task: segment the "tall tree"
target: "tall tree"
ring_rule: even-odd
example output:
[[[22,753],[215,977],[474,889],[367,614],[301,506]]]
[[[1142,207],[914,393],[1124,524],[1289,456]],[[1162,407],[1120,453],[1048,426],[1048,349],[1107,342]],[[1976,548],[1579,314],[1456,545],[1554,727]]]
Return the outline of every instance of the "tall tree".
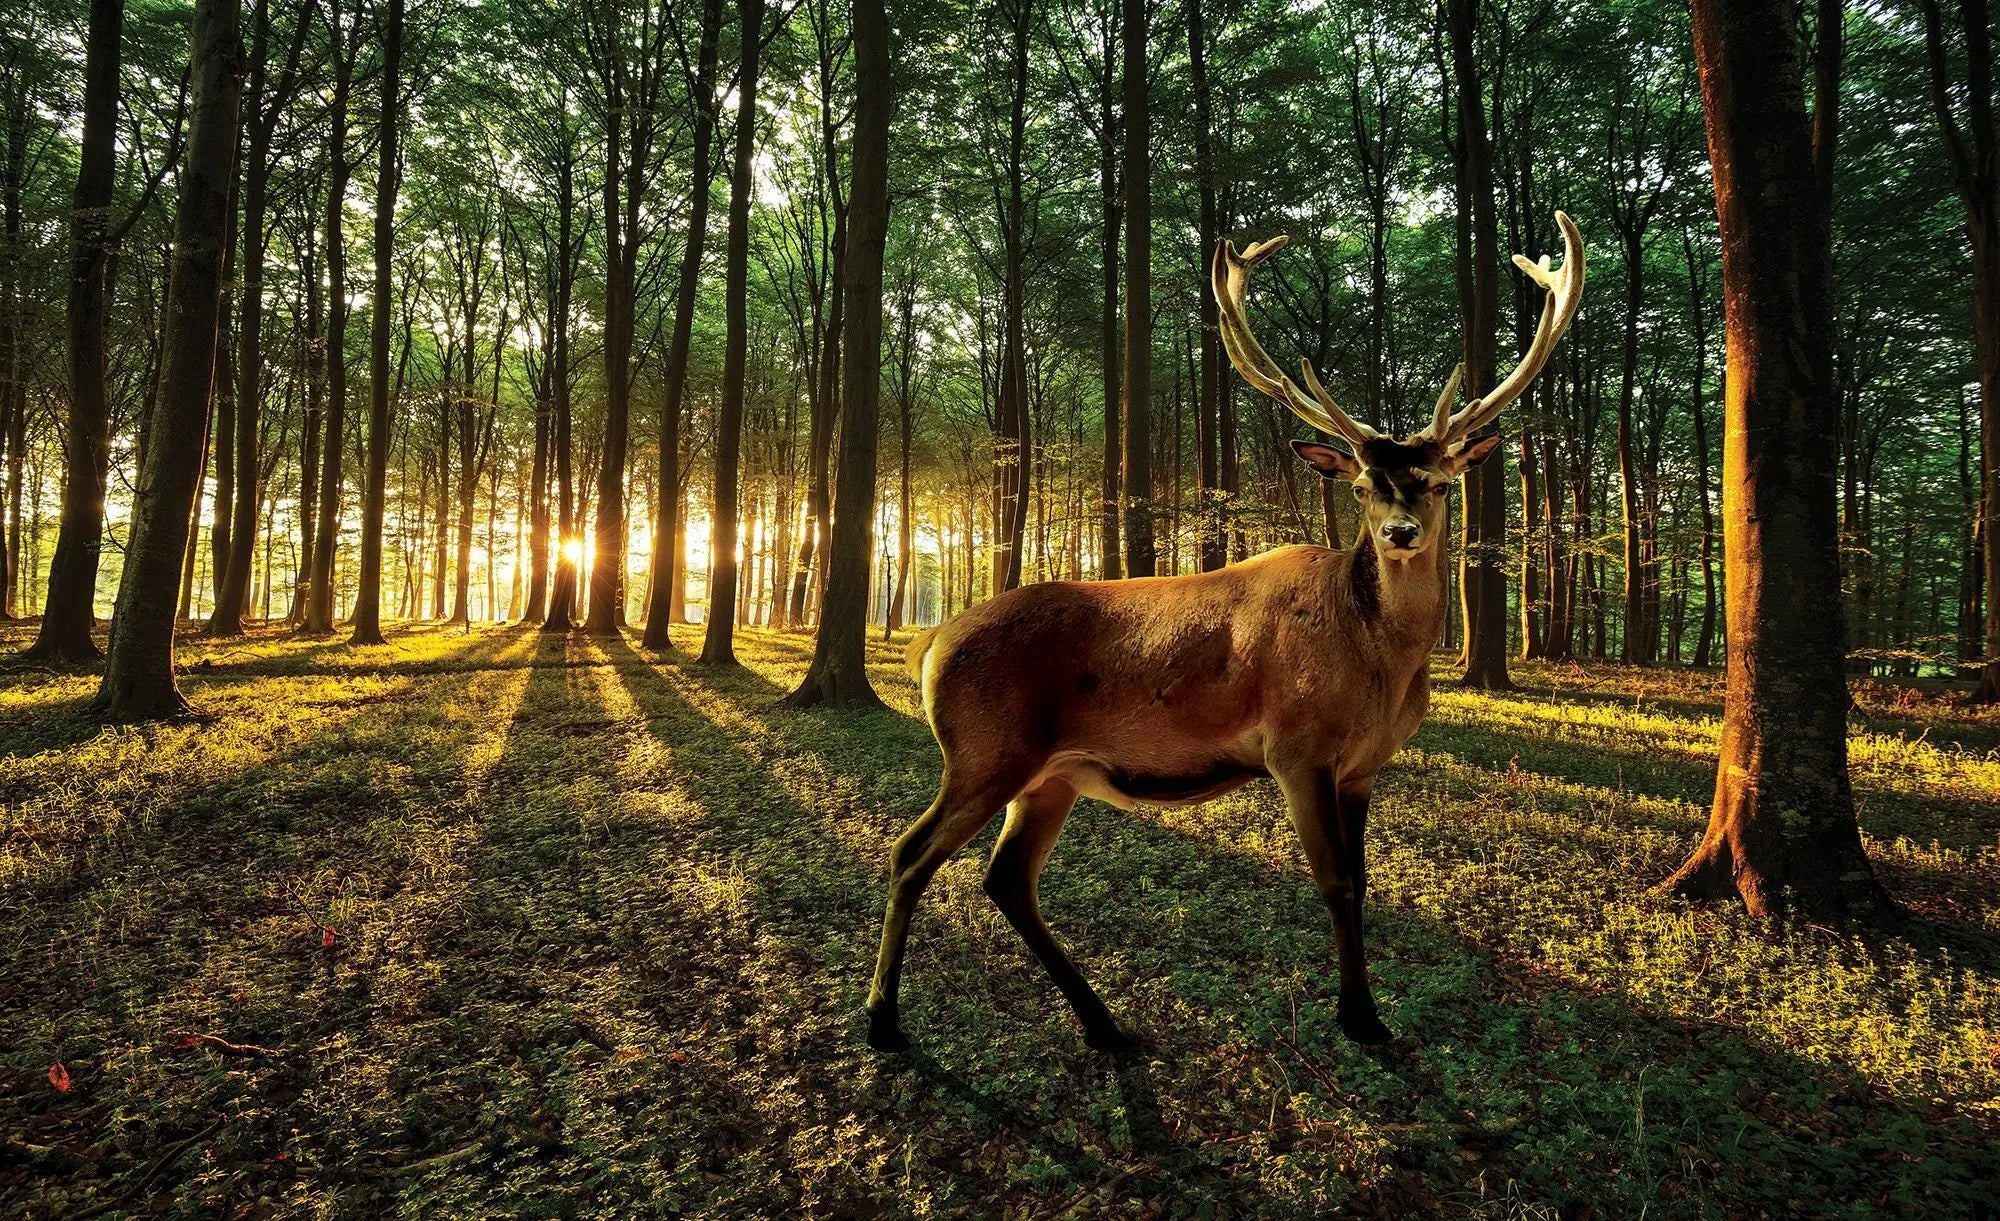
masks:
[[[1664,886],[1691,899],[1738,895],[1754,915],[1793,907],[1812,915],[1883,909],[1888,904],[1860,842],[1848,773],[1836,483],[1837,406],[1833,375],[1833,298],[1830,201],[1815,172],[1815,134],[1830,139],[1831,124],[1808,126],[1795,0],[1692,0],[1693,31],[1720,227],[1727,355],[1723,489],[1727,609],[1727,693],[1714,806],[1701,845]]]
[[[684,415],[688,363],[714,177],[713,150],[720,31],[723,17],[723,0],[704,0],[695,76],[690,85],[693,126],[692,171],[686,241],[683,246],[672,328],[663,376],[652,572],[643,645],[657,649],[669,648],[674,596],[681,576],[680,457],[682,419]]]
[[[172,661],[179,575],[201,472],[199,454],[218,366],[215,360],[227,211],[236,147],[243,61],[238,0],[197,0],[188,73],[195,86],[189,143],[180,181],[159,398],[151,421],[136,495],[132,530],[117,600],[106,672],[92,708],[115,721],[179,715],[188,709],[176,686]]]
[[[1996,132],[1992,34],[1987,0],[1962,0],[1957,34],[1963,43],[1964,75],[1962,84],[1954,72],[1938,0],[1922,0],[1933,106],[1965,215],[1972,252],[1972,314],[1979,394],[1981,473],[1978,504],[1984,584],[1984,646],[1975,698],[1982,702],[2000,702],[2000,530],[1994,527],[2000,519],[2000,132]],[[1963,92],[1965,112],[1961,120],[1955,98]]]
[[[268,217],[271,200],[272,146],[277,126],[296,89],[300,56],[312,18],[312,0],[304,0],[295,17],[288,50],[274,82],[271,78],[271,1],[256,0],[253,10],[245,107],[248,111],[240,191],[242,214],[237,266],[241,277],[236,344],[237,369],[234,451],[234,501],[227,561],[206,633],[213,636],[241,635],[251,587],[263,492],[260,485],[259,448],[264,362],[262,340],[265,309],[264,275],[268,250]]]
[[[1494,387],[1499,265],[1492,144],[1486,118],[1485,87],[1478,65],[1477,46],[1479,6],[1475,0],[1446,0],[1445,15],[1450,42],[1455,105],[1461,242],[1460,287],[1464,332],[1464,394],[1469,398],[1480,397]],[[1508,690],[1506,595],[1501,561],[1504,551],[1506,477],[1503,446],[1494,458],[1469,471],[1465,479],[1465,557],[1461,565],[1461,596],[1465,637],[1465,685],[1490,690]]]
[[[847,245],[844,262],[844,362],[840,448],[826,590],[813,659],[799,687],[786,699],[790,706],[876,707],[881,704],[867,676],[865,645],[872,535],[875,516],[883,299],[883,264],[890,205],[888,189],[889,129],[894,106],[889,27],[882,0],[854,0],[852,24],[857,90]]]
[[[757,128],[756,97],[762,40],[763,0],[739,0],[740,56],[734,159],[725,254],[725,351],[717,434],[710,553],[709,606],[701,662],[735,666],[733,643],[737,597],[738,504],[748,322],[747,311],[748,254],[753,158]]]
[[[334,630],[335,554],[340,536],[347,394],[346,336],[349,316],[345,222],[346,195],[357,161],[348,146],[348,108],[360,40],[346,28],[342,0],[328,0],[328,61],[332,74],[327,96],[327,161],[329,178],[324,217],[325,260],[328,285],[325,343],[327,401],[321,457],[322,467],[317,487],[316,535],[311,550],[304,630],[310,634],[329,634]]]
[[[1209,571],[1223,567],[1227,559],[1227,541],[1219,511],[1221,491],[1219,477],[1221,396],[1224,376],[1215,302],[1212,293],[1198,291],[1200,328],[1199,389],[1197,401],[1198,481],[1199,509],[1196,526],[1200,570]],[[1212,110],[1206,62],[1209,36],[1205,26],[1202,0],[1185,0],[1192,100],[1198,201],[1198,248],[1204,261],[1221,234],[1216,175],[1212,145]]]
[[[49,578],[47,599],[37,638],[25,656],[38,660],[78,663],[101,656],[92,638],[95,590],[103,538],[110,440],[109,395],[106,378],[107,266],[110,256],[110,216],[116,171],[116,139],[124,17],[124,0],[91,0],[85,51],[83,119],[72,224],[68,311],[70,409],[64,456],[65,477],[59,532]]]
[[[387,473],[392,424],[391,348],[396,199],[398,190],[398,138],[401,120],[401,83],[405,28],[405,0],[380,0],[378,33],[382,48],[377,144],[378,159],[374,225],[374,294],[372,303],[370,368],[371,395],[357,595],[351,619],[353,644],[383,644],[380,607]]]
[[[1151,287],[1151,182],[1148,58],[1150,24],[1147,0],[1123,0],[1123,184],[1125,239],[1123,410],[1123,486],[1125,575],[1138,578],[1156,575],[1156,554],[1153,517],[1151,403],[1152,292]]]

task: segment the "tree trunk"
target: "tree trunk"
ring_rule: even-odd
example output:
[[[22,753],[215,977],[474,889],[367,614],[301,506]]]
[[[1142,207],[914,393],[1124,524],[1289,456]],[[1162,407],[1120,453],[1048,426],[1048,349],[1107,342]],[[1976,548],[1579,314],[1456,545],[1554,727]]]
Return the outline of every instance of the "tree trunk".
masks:
[[[711,545],[710,600],[700,661],[710,664],[738,665],[733,647],[736,596],[740,457],[744,408],[747,331],[747,271],[753,159],[757,121],[756,96],[762,36],[763,0],[739,0],[742,51],[738,82],[738,108],[725,259],[725,352],[717,431]]]
[[[269,0],[255,2],[249,65],[247,143],[242,182],[242,229],[237,256],[241,281],[237,335],[237,370],[234,451],[234,500],[227,565],[218,582],[218,597],[205,633],[211,636],[240,636],[250,594],[263,491],[260,485],[259,445],[262,398],[264,293],[262,279],[266,259],[271,149],[276,124],[289,96],[290,66],[282,74],[278,88],[272,89],[268,80],[270,20]],[[303,13],[298,20],[301,35],[306,21]]]
[[[325,202],[324,225],[328,285],[325,355],[327,398],[321,473],[318,485],[317,535],[312,549],[304,630],[311,635],[330,634],[335,628],[335,555],[340,537],[347,395],[346,338],[349,313],[344,218],[346,196],[353,165],[347,156],[348,104],[354,65],[352,43],[344,40],[340,0],[333,0],[329,16],[333,81],[329,102],[329,191]]]
[[[813,660],[798,689],[786,699],[789,706],[880,707],[866,672],[866,634],[876,487],[884,250],[889,212],[888,181],[889,130],[893,107],[888,24],[881,0],[854,0],[853,35],[857,92],[851,192],[844,264],[844,351],[838,482],[827,567],[828,577]]]
[[[400,120],[400,64],[404,46],[404,0],[382,0],[385,15],[381,25],[382,53],[374,241],[375,284],[372,308],[370,421],[357,595],[351,618],[353,644],[383,644],[380,614],[380,599],[386,484],[391,426],[390,360],[394,238],[398,161],[397,143]]]
[[[1118,117],[1115,110],[1116,78],[1114,71],[1119,35],[1116,20],[1106,20],[1103,32],[1103,63],[1099,83],[1099,182],[1102,199],[1102,224],[1100,234],[1100,328],[1103,417],[1102,426],[1102,491],[1100,509],[1100,579],[1120,579],[1123,574],[1121,531],[1122,479],[1120,277],[1119,240],[1123,206],[1118,179]]]
[[[1848,777],[1837,520],[1831,227],[1828,200],[1816,189],[1793,5],[1782,0],[1693,0],[1693,33],[1703,93],[1721,234],[1728,361],[1724,458],[1724,540],[1728,587],[1728,686],[1715,800],[1707,830],[1693,856],[1663,886],[1691,899],[1739,895],[1753,915],[1794,908],[1813,916],[1883,909],[1889,905],[1861,845]]]
[[[1218,455],[1222,362],[1218,325],[1218,306],[1211,291],[1198,292],[1201,330],[1197,408],[1197,466],[1199,509],[1196,521],[1201,571],[1213,571],[1227,563],[1227,541],[1219,512],[1220,496]],[[1220,236],[1214,165],[1211,150],[1211,102],[1206,67],[1206,41],[1201,0],[1186,0],[1190,72],[1193,89],[1195,162],[1198,187],[1199,259],[1204,265]]]
[[[95,590],[102,545],[110,442],[106,354],[110,212],[116,172],[116,140],[124,0],[92,0],[85,51],[83,121],[73,213],[67,309],[70,401],[69,425],[64,435],[64,480],[59,531],[49,576],[47,598],[36,642],[24,656],[41,661],[86,662],[101,656],[92,638]]]
[[[213,358],[218,325],[228,197],[236,144],[243,53],[236,0],[199,0],[196,8],[189,75],[194,85],[189,144],[180,182],[161,385],[135,499],[133,524],[112,627],[108,668],[91,708],[111,720],[134,720],[182,714],[189,709],[174,683],[173,657],[178,584],[201,467],[199,456],[216,369]]]
[[[559,541],[556,573],[542,630],[550,632],[568,632],[573,626],[582,540],[576,534],[578,514],[573,483],[572,412],[569,363],[570,317],[576,270],[574,221],[574,149],[564,148],[558,171],[557,196],[558,261],[555,300],[550,310],[551,344],[550,386],[553,397],[553,447],[557,489]]]
[[[1993,525],[2000,517],[2000,169],[1993,112],[1993,60],[1988,9],[1985,0],[1967,0],[1960,9],[1967,67],[1967,111],[1962,129],[1954,113],[1954,91],[1937,0],[1924,0],[1923,6],[1933,102],[1966,216],[1972,251],[1973,326],[1980,397],[1981,478],[1976,513],[1984,582],[1984,650],[1978,665],[1979,683],[1974,697],[1977,702],[2000,702],[2000,532]]]
[[[1683,241],[1691,288],[1690,308],[1695,345],[1691,410],[1694,433],[1697,502],[1701,535],[1699,550],[1704,604],[1691,664],[1705,669],[1712,664],[1718,594],[1713,557],[1714,528],[1713,509],[1709,494],[1710,474],[1705,391],[1708,327],[1706,276],[1697,276],[1697,252],[1685,231]]]
[[[1460,207],[1468,213],[1471,264],[1463,359],[1465,367],[1464,393],[1468,400],[1488,392],[1494,385],[1499,263],[1490,134],[1486,125],[1483,86],[1475,63],[1477,7],[1472,0],[1448,0],[1447,11],[1457,101]],[[1504,548],[1506,483],[1504,449],[1466,474],[1465,534],[1466,554],[1462,564],[1461,595],[1465,635],[1465,685],[1488,690],[1508,690],[1506,592],[1501,564]]]
[[[718,65],[718,42],[723,9],[721,0],[704,0],[697,73],[694,85],[693,168],[689,217],[675,304],[674,322],[664,369],[657,499],[652,548],[653,559],[643,644],[651,649],[671,648],[669,626],[673,622],[674,592],[681,578],[682,555],[678,543],[682,526],[678,490],[680,483],[679,436],[692,331],[713,181],[714,86]]]
[[[1123,408],[1123,491],[1125,575],[1138,578],[1156,575],[1156,557],[1153,524],[1151,406],[1152,295],[1151,290],[1150,134],[1148,64],[1148,6],[1145,0],[1123,0],[1123,66],[1124,132],[1123,177],[1125,253]]]

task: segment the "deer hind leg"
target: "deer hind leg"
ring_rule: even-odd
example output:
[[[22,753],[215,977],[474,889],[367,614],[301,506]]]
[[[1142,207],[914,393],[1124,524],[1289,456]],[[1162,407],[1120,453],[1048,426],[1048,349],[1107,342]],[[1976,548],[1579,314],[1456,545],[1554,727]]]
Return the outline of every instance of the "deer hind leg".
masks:
[[[1133,1039],[1118,1027],[1106,1007],[1055,938],[1039,909],[1038,879],[1078,795],[1074,787],[1063,780],[1050,780],[1017,798],[1009,807],[1007,820],[995,846],[984,883],[987,892],[1069,1002],[1085,1030],[1086,1044],[1099,1050],[1117,1051],[1132,1047]]]
[[[922,816],[899,838],[892,850],[889,893],[878,960],[867,1004],[870,1046],[882,1052],[906,1051],[909,1044],[899,1025],[899,984],[910,924],[915,908],[934,873],[950,856],[971,841],[1005,805],[1015,790],[1002,781],[967,782],[954,775],[948,764],[939,796]]]
[[[1362,1044],[1383,1044],[1394,1037],[1379,1017],[1367,976],[1363,940],[1363,910],[1366,886],[1364,836],[1373,780],[1341,789],[1329,769],[1315,768],[1303,774],[1280,777],[1292,821],[1305,851],[1318,889],[1333,918],[1340,965],[1341,988],[1337,1020],[1348,1037]]]

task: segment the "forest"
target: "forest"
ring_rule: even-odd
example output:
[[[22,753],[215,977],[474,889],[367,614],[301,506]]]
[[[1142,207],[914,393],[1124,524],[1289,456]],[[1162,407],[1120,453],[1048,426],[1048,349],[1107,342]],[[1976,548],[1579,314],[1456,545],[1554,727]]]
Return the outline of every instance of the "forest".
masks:
[[[28,1215],[1983,1215],[2000,1172],[2000,124],[1985,0],[12,0],[0,29],[0,1190]],[[1182,808],[1144,781],[1147,766],[1060,775],[1061,751],[946,843],[954,780],[976,751],[945,713],[951,682],[993,713],[1008,760],[1095,697],[1140,741],[1153,776],[1215,800]],[[1411,661],[1340,662],[1246,617],[1276,597],[1284,556],[1367,578],[1314,623],[1377,641],[1377,614],[1409,617]],[[1236,633],[1202,707],[1263,709],[1257,760],[1146,720],[1184,661],[1154,642],[1187,622]],[[1316,816],[1271,743],[1299,728],[1280,671],[1325,702],[1353,701]],[[1049,774],[1066,795],[1016,892],[996,880]],[[1039,904],[1122,1017],[1112,1026]],[[1365,766],[1354,741],[1414,716]],[[896,989],[913,912],[905,1051]],[[1430,572],[1419,617],[1396,574]]]

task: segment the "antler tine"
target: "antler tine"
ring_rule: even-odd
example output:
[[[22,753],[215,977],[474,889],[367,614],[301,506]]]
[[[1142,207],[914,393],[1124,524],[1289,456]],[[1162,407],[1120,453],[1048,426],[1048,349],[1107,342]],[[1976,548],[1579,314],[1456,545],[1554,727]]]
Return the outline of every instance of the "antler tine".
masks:
[[[1443,436],[1447,433],[1452,411],[1464,375],[1464,365],[1461,361],[1454,369],[1436,402],[1432,424],[1424,435]]]
[[[1352,419],[1336,405],[1317,380],[1308,363],[1302,361],[1302,371],[1312,393],[1311,399],[1273,362],[1251,332],[1247,318],[1246,295],[1249,272],[1259,262],[1281,249],[1289,239],[1280,236],[1251,245],[1239,254],[1230,239],[1219,240],[1212,268],[1212,287],[1218,306],[1219,333],[1231,363],[1252,387],[1278,401],[1316,429],[1356,447],[1382,434]]]
[[[1442,401],[1436,419],[1425,435],[1447,446],[1486,425],[1522,393],[1543,368],[1579,307],[1586,274],[1586,261],[1581,234],[1567,213],[1559,210],[1554,215],[1564,236],[1564,261],[1560,270],[1551,270],[1547,255],[1537,263],[1515,254],[1513,262],[1548,293],[1531,347],[1501,384],[1446,420]]]

